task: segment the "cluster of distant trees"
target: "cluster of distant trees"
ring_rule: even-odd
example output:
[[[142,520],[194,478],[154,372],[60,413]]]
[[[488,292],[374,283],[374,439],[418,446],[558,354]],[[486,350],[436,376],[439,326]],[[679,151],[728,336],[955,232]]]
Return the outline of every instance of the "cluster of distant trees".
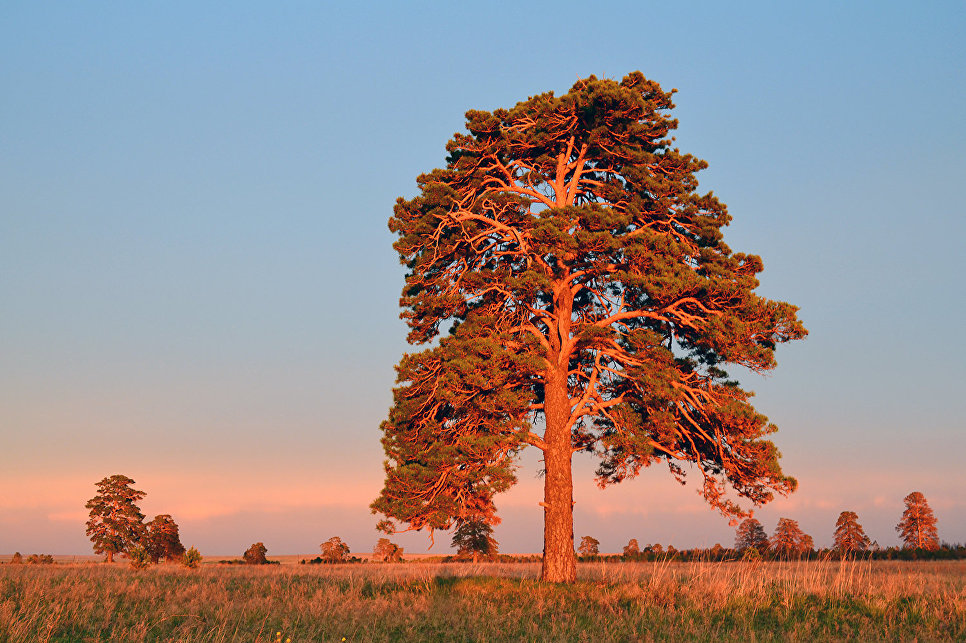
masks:
[[[770,558],[775,559],[854,556],[861,555],[881,559],[966,558],[966,546],[960,545],[940,544],[936,525],[937,521],[923,493],[913,492],[904,498],[905,509],[896,529],[903,543],[902,548],[882,548],[868,537],[853,511],[842,511],[835,524],[833,545],[830,549],[816,550],[812,537],[801,530],[797,521],[787,518],[780,518],[773,534],[769,537],[760,522],[753,518],[747,518],[738,526],[734,548],[729,550],[718,544],[709,549],[676,550],[672,545],[665,549],[658,543],[641,548],[636,539],[631,539],[620,556],[603,557],[603,559],[646,560],[677,558],[686,560],[697,559],[717,560]],[[600,560],[598,540],[584,535],[577,550],[583,559]]]
[[[115,555],[126,555],[134,568],[141,568],[158,563],[163,559],[170,561],[178,561],[188,567],[197,567],[201,561],[200,553],[193,547],[187,551],[181,543],[178,526],[169,514],[157,515],[147,523],[137,503],[147,496],[144,492],[133,488],[135,480],[118,474],[103,479],[96,484],[97,494],[86,503],[85,507],[90,510],[86,533],[91,540],[96,554],[104,554],[106,562],[112,563]]]
[[[350,556],[350,547],[337,535],[320,544],[321,556],[308,560],[302,559],[299,564],[332,564],[362,562],[361,558]],[[374,548],[371,560],[382,562],[402,562],[403,548],[384,538],[380,538]],[[277,564],[278,561],[269,561],[266,556],[268,550],[261,541],[252,545],[243,555],[242,561],[220,561],[221,563],[230,564],[239,562],[243,564]]]
[[[53,564],[54,560],[53,556],[49,554],[31,554],[25,558],[19,551],[14,553],[9,562],[11,564]]]

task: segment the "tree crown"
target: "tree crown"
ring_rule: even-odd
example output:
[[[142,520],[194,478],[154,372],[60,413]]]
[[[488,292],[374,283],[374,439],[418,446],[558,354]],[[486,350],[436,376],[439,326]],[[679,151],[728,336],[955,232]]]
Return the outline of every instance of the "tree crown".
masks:
[[[936,525],[937,521],[924,495],[917,491],[911,493],[904,498],[905,508],[901,519],[896,528],[906,548],[918,548],[930,550],[939,549],[939,539]]]
[[[466,129],[448,142],[446,166],[417,177],[418,196],[398,200],[388,226],[398,236],[394,246],[408,272],[400,303],[412,343],[427,347],[400,360],[393,408],[383,425],[387,486],[371,508],[413,528],[447,528],[456,520],[480,515],[495,523],[493,496],[515,482],[512,463],[517,452],[527,444],[548,452],[587,450],[599,456],[598,483],[605,486],[637,475],[642,468],[661,461],[681,480],[687,463],[703,475],[699,491],[710,504],[729,516],[747,515],[727,494],[729,489],[757,505],[794,490],[797,482],[780,471],[777,448],[763,437],[776,429],[749,404],[750,396],[724,370],[731,363],[762,372],[775,367],[775,345],[807,335],[792,305],[756,296],[761,258],[731,251],[720,232],[730,219],[727,209],[712,193],[699,194],[696,175],[707,163],[672,147],[671,94],[636,71],[619,81],[591,77],[577,82],[566,95],[540,94],[507,109],[466,112]]]
[[[93,543],[95,553],[99,554],[106,553],[110,557],[119,552],[126,552],[139,543],[145,534],[143,522],[144,516],[137,504],[147,494],[133,488],[135,481],[127,476],[117,474],[103,479],[96,484],[97,494],[86,503],[85,507],[90,510],[89,518],[86,524],[86,533]]]

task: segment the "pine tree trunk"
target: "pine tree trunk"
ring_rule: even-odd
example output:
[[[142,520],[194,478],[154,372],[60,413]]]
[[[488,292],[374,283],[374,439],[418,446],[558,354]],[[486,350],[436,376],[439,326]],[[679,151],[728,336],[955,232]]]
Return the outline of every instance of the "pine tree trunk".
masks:
[[[548,582],[569,583],[576,581],[576,558],[574,550],[573,523],[573,490],[572,467],[571,430],[569,423],[571,409],[566,384],[566,371],[557,373],[547,379],[545,406],[546,428],[544,439],[546,446],[544,453],[545,473],[545,488],[544,503],[545,519],[544,550],[541,579]]]

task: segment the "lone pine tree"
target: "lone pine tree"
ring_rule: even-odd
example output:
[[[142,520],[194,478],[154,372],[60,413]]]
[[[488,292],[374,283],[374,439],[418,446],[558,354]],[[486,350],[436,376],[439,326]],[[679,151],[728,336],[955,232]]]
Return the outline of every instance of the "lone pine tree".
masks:
[[[729,487],[756,505],[794,490],[797,482],[781,473],[777,448],[763,437],[776,429],[748,403],[750,396],[723,369],[733,363],[758,372],[773,369],[775,345],[807,335],[794,306],[756,296],[761,258],[730,251],[720,232],[730,219],[726,206],[711,194],[698,195],[695,174],[707,164],[672,147],[671,94],[636,71],[620,81],[591,77],[577,82],[566,95],[539,94],[509,109],[466,112],[466,133],[456,133],[447,146],[446,167],[418,176],[418,196],[398,199],[388,227],[399,237],[394,246],[408,272],[400,303],[412,343],[427,347],[401,358],[390,416],[382,425],[387,456],[385,487],[371,508],[389,518],[380,524],[390,534],[403,522],[411,529],[448,529],[455,520],[478,516],[496,524],[493,496],[514,484],[514,458],[526,445],[541,449],[545,466],[543,579],[562,583],[575,580],[571,455],[579,450],[599,456],[598,483],[602,486],[636,476],[643,467],[662,460],[682,480],[689,462],[702,474],[701,495],[728,517],[747,515],[726,493]]]

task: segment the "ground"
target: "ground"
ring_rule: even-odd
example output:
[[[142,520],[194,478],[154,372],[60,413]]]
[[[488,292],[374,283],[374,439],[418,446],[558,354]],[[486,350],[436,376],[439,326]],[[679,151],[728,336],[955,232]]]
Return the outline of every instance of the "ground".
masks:
[[[966,562],[815,562],[633,563],[586,563],[579,565],[577,584],[556,586],[538,582],[539,564],[404,563],[398,564],[227,566],[208,564],[196,571],[165,564],[137,572],[123,564],[63,563],[52,565],[0,565],[0,642],[39,641],[395,641],[462,641],[837,640],[966,640]]]

